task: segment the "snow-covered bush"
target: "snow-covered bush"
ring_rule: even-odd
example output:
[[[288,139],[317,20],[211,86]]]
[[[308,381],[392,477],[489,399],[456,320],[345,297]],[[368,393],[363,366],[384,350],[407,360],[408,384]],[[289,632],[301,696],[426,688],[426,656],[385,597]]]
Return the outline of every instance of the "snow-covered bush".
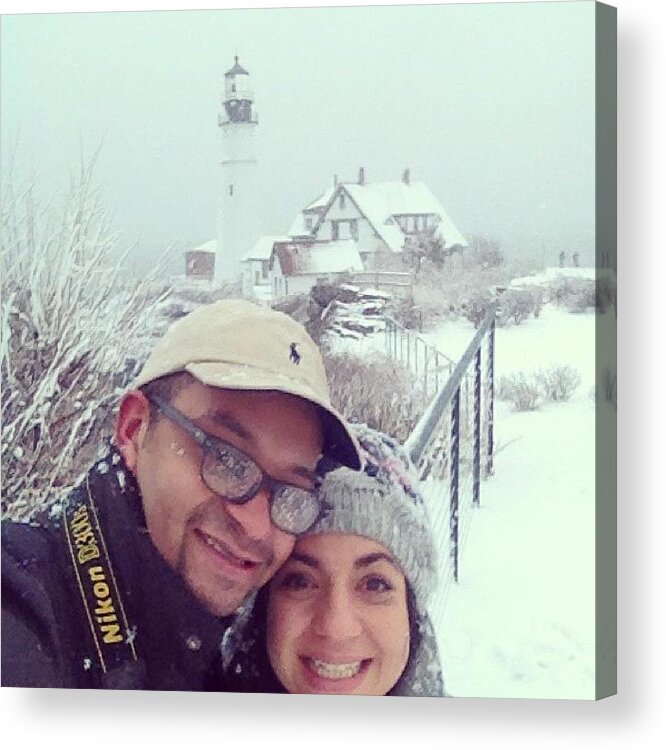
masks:
[[[568,365],[561,365],[543,369],[536,373],[535,380],[545,400],[558,402],[569,400],[581,382],[581,377],[577,370]]]
[[[542,395],[534,376],[522,372],[518,372],[506,376],[502,376],[499,381],[496,394],[498,399],[508,401],[512,403],[514,410],[519,411],[531,411],[535,410],[539,407]]]
[[[581,313],[585,312],[590,308],[594,308],[596,304],[596,284],[593,279],[589,279],[573,277],[559,277],[554,281],[550,283],[548,291],[549,300],[573,313]]]
[[[324,359],[331,392],[332,403],[348,420],[363,423],[387,433],[402,441],[406,439],[416,423],[425,406],[423,397],[419,390],[414,388],[411,375],[405,368],[392,359],[378,354],[372,359],[362,358],[346,354],[325,353]]]
[[[496,303],[496,295],[486,289],[477,289],[472,292],[462,304],[461,307],[466,317],[477,329],[489,311]]]
[[[503,326],[513,323],[517,325],[524,321],[531,315],[538,319],[543,303],[543,295],[538,289],[508,289],[499,295],[498,308],[497,324]]]
[[[35,510],[64,496],[98,454],[103,432],[109,431],[118,390],[126,384],[148,353],[151,325],[162,296],[153,276],[137,282],[121,280],[121,263],[114,254],[114,237],[92,181],[92,166],[80,170],[60,208],[40,208],[31,188],[18,193],[15,186],[6,186],[3,198],[2,310],[1,369],[3,405],[1,441],[2,461],[2,513],[15,518],[28,518]]]

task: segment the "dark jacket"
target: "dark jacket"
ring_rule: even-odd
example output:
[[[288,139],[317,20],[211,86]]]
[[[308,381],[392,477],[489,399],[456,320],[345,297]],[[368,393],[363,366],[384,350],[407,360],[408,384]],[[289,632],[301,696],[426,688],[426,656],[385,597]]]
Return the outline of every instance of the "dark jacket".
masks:
[[[45,515],[29,525],[3,521],[2,536],[2,686],[206,691],[228,689],[222,667],[221,644],[233,639],[232,618],[216,618],[203,607],[156,551],[146,530],[138,487],[117,452],[112,449],[108,456],[96,464],[57,514]]]

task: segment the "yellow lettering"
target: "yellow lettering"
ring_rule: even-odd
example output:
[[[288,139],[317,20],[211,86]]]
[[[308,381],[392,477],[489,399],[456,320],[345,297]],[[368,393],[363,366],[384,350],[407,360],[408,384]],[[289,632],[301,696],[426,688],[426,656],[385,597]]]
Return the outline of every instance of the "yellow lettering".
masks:
[[[94,582],[93,591],[95,595],[98,599],[103,599],[109,596],[109,589],[108,584],[104,581],[99,581],[95,583]]]
[[[120,624],[109,624],[107,625],[102,625],[101,630],[103,634],[103,639],[105,643],[114,643],[123,642],[124,638],[120,634]]]
[[[101,581],[105,580],[104,572],[102,566],[92,566],[88,571],[90,577],[92,581]]]
[[[100,554],[97,545],[93,543],[80,547],[77,553],[77,557],[80,564],[84,564],[90,561],[90,560],[99,558]]]
[[[95,615],[100,615],[114,614],[115,610],[113,606],[112,599],[108,598],[107,600],[98,600],[97,605],[98,605],[95,611]]]

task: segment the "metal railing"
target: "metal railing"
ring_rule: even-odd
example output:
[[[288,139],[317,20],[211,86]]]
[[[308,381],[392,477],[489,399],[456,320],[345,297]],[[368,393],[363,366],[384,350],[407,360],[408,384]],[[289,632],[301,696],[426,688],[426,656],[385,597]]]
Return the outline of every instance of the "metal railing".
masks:
[[[450,377],[456,364],[454,360],[448,357],[413,331],[402,326],[391,318],[386,318],[385,337],[386,352],[394,359],[400,362],[410,371],[414,378],[414,382],[421,388],[427,404],[441,389]]]
[[[455,366],[448,379],[426,410],[407,440],[406,446],[418,470],[423,483],[423,492],[437,539],[444,540],[440,562],[440,582],[430,609],[435,616],[442,613],[451,582],[458,582],[460,574],[460,555],[470,528],[474,508],[480,506],[481,480],[492,474],[494,443],[494,398],[495,312],[492,308],[482,323],[461,359]]]

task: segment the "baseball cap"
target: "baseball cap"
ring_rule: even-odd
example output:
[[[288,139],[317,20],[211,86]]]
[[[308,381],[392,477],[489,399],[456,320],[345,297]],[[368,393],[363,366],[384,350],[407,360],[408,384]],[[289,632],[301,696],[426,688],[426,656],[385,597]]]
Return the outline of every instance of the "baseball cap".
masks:
[[[200,307],[173,323],[153,349],[132,387],[137,388],[166,375],[186,371],[204,385],[233,390],[277,391],[303,398],[319,407],[324,433],[324,455],[352,469],[360,469],[361,463],[357,441],[341,416],[331,404],[325,369],[319,350],[303,326],[285,314],[241,299],[225,299]]]

